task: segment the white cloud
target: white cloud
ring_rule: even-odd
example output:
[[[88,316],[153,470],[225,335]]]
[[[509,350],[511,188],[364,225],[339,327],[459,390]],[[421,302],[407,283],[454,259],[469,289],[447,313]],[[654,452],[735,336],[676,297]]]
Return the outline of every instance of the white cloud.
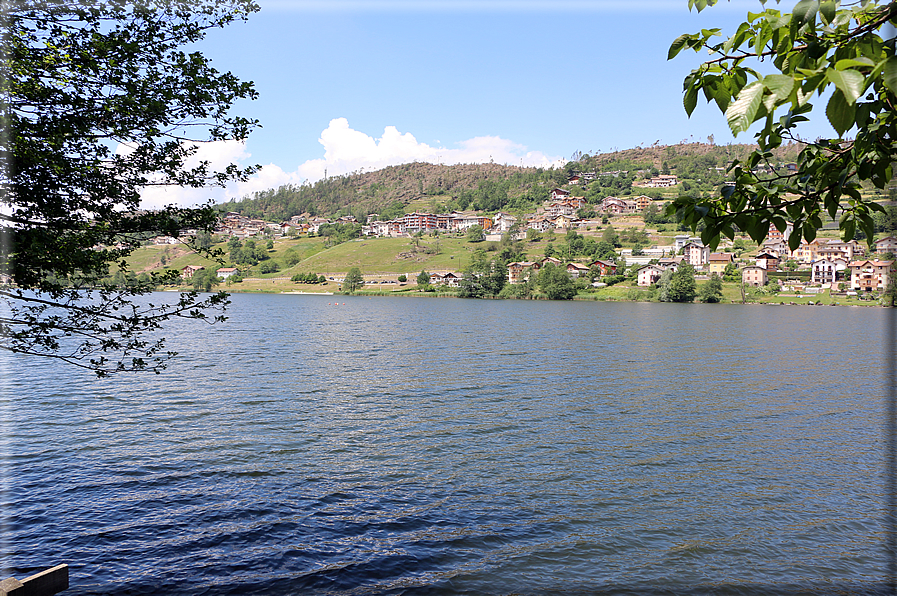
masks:
[[[141,193],[141,206],[145,208],[156,208],[168,205],[190,206],[204,203],[210,200],[220,202],[229,197],[228,189],[219,187],[195,188],[188,188],[159,186],[145,188]],[[235,141],[216,141],[199,144],[196,153],[188,159],[185,165],[189,168],[197,166],[201,161],[209,161],[212,171],[224,170],[231,163],[241,163],[250,157],[243,142]],[[116,152],[122,154],[126,154],[133,149],[120,144]]]
[[[548,167],[558,162],[558,158],[553,158],[538,152],[526,151],[526,147],[500,137],[490,136],[477,137],[458,143],[458,148],[433,147],[417,141],[411,133],[400,133],[395,126],[386,126],[381,138],[374,138],[362,132],[352,129],[345,118],[338,118],[331,121],[318,140],[325,148],[324,158],[307,161],[299,166],[298,173],[304,178],[312,182],[322,179],[326,170],[328,176],[382,168],[388,166],[416,161],[447,164],[496,162],[516,165]]]
[[[332,119],[318,140],[324,147],[324,158],[312,159],[300,164],[295,172],[286,172],[278,165],[270,164],[263,167],[260,172],[245,182],[235,182],[224,188],[191,189],[187,188],[147,188],[142,194],[142,205],[147,209],[171,204],[187,206],[203,203],[211,199],[216,203],[289,184],[318,181],[326,175],[332,176],[361,171],[370,171],[389,166],[417,161],[447,164],[496,162],[510,165],[548,167],[564,163],[560,157],[552,157],[536,151],[530,151],[524,146],[496,136],[477,137],[457,143],[457,148],[435,147],[417,141],[411,133],[402,133],[394,126],[386,126],[381,137],[375,138],[363,132],[352,129],[345,118]],[[187,165],[195,164],[202,160],[208,160],[213,169],[221,170],[231,163],[246,166],[251,156],[242,142],[222,141],[203,144]],[[128,148],[120,147],[119,152],[125,152]]]

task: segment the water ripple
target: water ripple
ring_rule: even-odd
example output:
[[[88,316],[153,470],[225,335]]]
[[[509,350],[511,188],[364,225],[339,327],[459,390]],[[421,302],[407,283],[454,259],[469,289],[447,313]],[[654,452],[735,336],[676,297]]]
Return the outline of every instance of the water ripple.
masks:
[[[768,309],[650,304],[563,303],[345,298],[346,307],[328,308],[325,297],[236,295],[229,324],[198,329],[176,321],[169,339],[183,357],[162,377],[130,377],[99,381],[44,361],[7,367],[2,403],[5,437],[2,562],[5,575],[21,576],[63,561],[71,564],[72,594],[473,594],[884,593],[883,383],[876,373],[856,392],[856,371],[882,371],[882,309],[836,309],[837,324],[819,326],[814,309]]]

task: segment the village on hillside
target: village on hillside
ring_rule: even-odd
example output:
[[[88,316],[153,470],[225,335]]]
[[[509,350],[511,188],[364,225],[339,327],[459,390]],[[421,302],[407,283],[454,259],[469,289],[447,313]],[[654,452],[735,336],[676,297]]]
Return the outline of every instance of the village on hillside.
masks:
[[[767,238],[750,260],[740,258],[737,252],[713,252],[697,238],[684,234],[676,235],[671,243],[633,248],[617,248],[613,257],[563,260],[548,254],[540,258],[507,263],[506,279],[508,284],[522,284],[547,264],[562,268],[574,280],[587,277],[594,287],[604,286],[606,278],[627,275],[638,287],[652,287],[660,281],[665,271],[675,271],[684,263],[690,265],[698,276],[718,276],[753,288],[787,282],[789,289],[810,294],[825,290],[838,291],[851,295],[882,293],[894,277],[897,238],[890,236],[874,241],[874,253],[866,255],[866,246],[855,240],[820,238],[808,243],[804,240],[792,251],[788,245],[791,226],[780,231],[771,225]],[[305,212],[278,223],[249,218],[237,212],[225,212],[215,233],[221,238],[250,239],[255,237],[288,238],[318,235],[327,226],[351,225],[356,227],[358,238],[410,238],[443,234],[481,234],[481,240],[500,241],[504,235],[523,241],[535,233],[599,230],[615,218],[643,214],[649,210],[662,211],[665,203],[645,195],[621,197],[608,196],[593,206],[572,191],[557,187],[550,191],[550,198],[533,212],[517,216],[501,211],[489,214],[475,211],[433,213],[416,210],[384,221],[372,213],[363,224],[351,215],[332,218],[317,217]],[[464,273],[456,270],[430,273],[430,285],[458,288]],[[672,188],[678,183],[676,175],[657,175],[632,186],[646,188]],[[215,274],[223,281],[241,272],[236,265],[217,268]],[[577,173],[569,178],[568,185],[573,187],[587,183],[594,173]],[[182,268],[181,277],[187,280],[204,267],[191,265]],[[156,243],[179,242],[173,238],[155,238]]]

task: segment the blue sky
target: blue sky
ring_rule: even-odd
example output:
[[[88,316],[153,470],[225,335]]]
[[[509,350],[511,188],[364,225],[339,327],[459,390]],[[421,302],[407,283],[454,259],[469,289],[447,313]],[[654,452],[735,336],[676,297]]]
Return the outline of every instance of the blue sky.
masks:
[[[202,155],[217,163],[262,164],[263,172],[248,183],[204,191],[172,190],[145,196],[145,204],[194,203],[212,198],[217,201],[284,184],[318,180],[323,176],[373,169],[414,160],[447,163],[495,161],[517,165],[548,165],[568,160],[575,151],[601,152],[643,145],[704,141],[712,134],[717,144],[733,141],[722,113],[702,100],[690,120],[682,108],[682,80],[706,55],[687,51],[667,62],[668,47],[679,34],[716,26],[730,33],[749,11],[762,11],[759,0],[725,0],[699,14],[687,9],[687,0],[412,0],[258,0],[262,10],[248,20],[211,33],[199,47],[220,71],[229,70],[242,79],[254,81],[261,98],[237,105],[236,113],[261,120],[262,127],[244,144],[205,146]],[[801,133],[810,138],[830,133],[819,117]],[[751,142],[751,133],[739,135],[738,142]]]

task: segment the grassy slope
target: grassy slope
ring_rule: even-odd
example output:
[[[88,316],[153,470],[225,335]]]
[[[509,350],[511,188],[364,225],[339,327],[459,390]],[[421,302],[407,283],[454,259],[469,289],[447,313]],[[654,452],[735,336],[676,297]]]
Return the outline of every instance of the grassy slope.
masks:
[[[288,279],[295,274],[312,272],[330,277],[340,277],[353,267],[359,267],[369,281],[394,280],[400,274],[408,275],[408,285],[376,285],[377,291],[406,291],[414,286],[414,279],[420,271],[460,271],[469,263],[473,251],[479,248],[487,249],[492,243],[468,243],[464,237],[442,236],[435,238],[428,236],[417,241],[407,238],[359,239],[327,248],[325,238],[277,239],[268,255],[281,266],[279,272],[263,275],[251,269],[242,283],[222,286],[232,291],[277,292],[287,291],[332,292],[340,290],[337,281],[321,285],[296,284]],[[200,265],[211,269],[231,265],[224,254],[225,264],[200,256],[181,245],[141,247],[130,256],[129,263],[135,272],[162,268],[160,257],[167,255],[167,268],[180,269],[188,265]],[[810,300],[815,302],[866,305],[871,303],[842,297],[831,298],[827,292],[819,296],[778,296],[762,297],[758,301],[806,304]],[[633,279],[632,284],[621,284],[582,296],[587,299],[610,300],[626,300],[630,287],[636,287]],[[527,259],[534,260],[542,257],[549,242],[544,238],[539,242],[524,242]],[[671,244],[677,232],[668,223],[660,234],[651,226],[652,243]],[[626,216],[611,221],[618,232],[630,227],[643,228],[641,217]],[[736,284],[725,283],[724,288],[724,302],[741,302],[741,294]],[[289,268],[286,263],[286,252],[292,248],[301,258],[300,262]],[[757,246],[748,239],[744,259],[757,252]],[[600,239],[603,228],[579,232]],[[564,244],[564,232],[557,232],[554,243]],[[821,236],[837,237],[837,232],[824,232]],[[226,245],[222,243],[215,247],[227,252]]]
[[[297,273],[343,274],[353,267],[359,267],[365,275],[391,274],[395,276],[402,273],[415,275],[422,270],[433,271],[459,271],[470,262],[471,254],[478,248],[487,248],[490,243],[469,243],[463,238],[441,236],[437,238],[427,237],[420,240],[416,246],[412,239],[398,238],[361,239],[326,248],[324,238],[283,239],[275,241],[273,250],[268,251],[269,257],[281,266],[277,273],[262,275],[256,269],[248,271],[246,276],[267,279],[290,277]],[[164,268],[159,261],[165,247],[145,246],[135,251],[128,260],[131,268],[137,272],[153,269],[181,269],[188,265],[198,265],[216,269],[223,266],[233,266],[224,254],[224,264],[204,257],[180,247],[178,256],[174,256],[174,246],[168,251],[172,256]],[[289,267],[286,262],[286,251],[291,248],[298,252],[301,259],[296,265]],[[544,250],[545,242],[535,244],[540,255]],[[215,247],[226,251],[226,245],[222,243]]]

